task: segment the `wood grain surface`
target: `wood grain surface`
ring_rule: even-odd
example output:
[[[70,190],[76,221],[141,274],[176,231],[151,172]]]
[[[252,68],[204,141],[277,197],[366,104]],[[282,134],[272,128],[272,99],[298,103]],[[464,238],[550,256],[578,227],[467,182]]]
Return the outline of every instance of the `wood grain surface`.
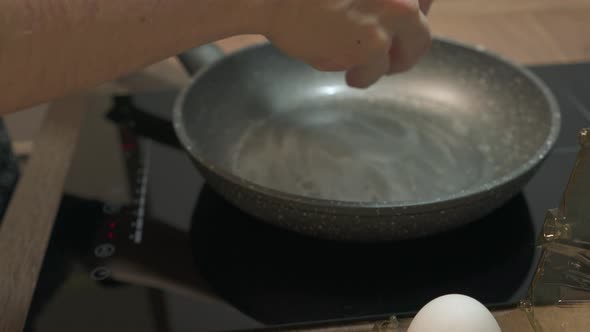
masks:
[[[18,184],[0,228],[0,331],[19,331],[23,328],[53,224],[71,157],[76,146],[81,122],[86,110],[96,105],[97,100],[88,96],[80,95],[58,101],[51,106],[35,143],[35,147]]]
[[[36,137],[32,153],[0,229],[0,332],[22,330],[63,188],[65,179],[76,144],[84,112],[105,101],[83,95],[77,95],[53,103]],[[434,34],[481,46],[521,64],[557,63],[585,61],[590,60],[590,0],[436,0],[429,17]],[[172,58],[96,88],[93,92],[131,92],[183,86],[189,80],[174,58]],[[557,311],[548,309],[538,313],[557,323],[564,320],[577,321],[577,326],[587,326],[590,310],[581,310],[572,318],[572,312]],[[526,322],[518,311],[495,313],[505,331],[525,331]],[[262,36],[248,36],[230,37],[218,43],[227,53],[266,39]],[[566,331],[584,331],[570,325]]]
[[[590,60],[590,39],[588,35],[590,28],[590,0],[496,0],[492,1],[476,0],[439,0],[434,3],[429,18],[433,32],[437,35],[453,38],[467,43],[481,45],[492,51],[519,63],[530,64],[576,62]]]

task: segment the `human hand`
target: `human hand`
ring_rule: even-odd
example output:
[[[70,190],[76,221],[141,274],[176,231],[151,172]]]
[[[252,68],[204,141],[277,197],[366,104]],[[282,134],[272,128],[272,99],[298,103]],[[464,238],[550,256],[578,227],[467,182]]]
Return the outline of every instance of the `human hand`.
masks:
[[[419,5],[422,12],[426,15],[427,15],[434,0],[419,0]]]
[[[384,75],[405,71],[414,66],[429,48],[431,41],[431,34],[425,16],[433,0],[283,0],[274,2],[273,16],[266,34],[270,41],[287,54],[303,61],[315,68],[324,71],[346,71],[346,81],[351,87],[365,88],[375,83]]]

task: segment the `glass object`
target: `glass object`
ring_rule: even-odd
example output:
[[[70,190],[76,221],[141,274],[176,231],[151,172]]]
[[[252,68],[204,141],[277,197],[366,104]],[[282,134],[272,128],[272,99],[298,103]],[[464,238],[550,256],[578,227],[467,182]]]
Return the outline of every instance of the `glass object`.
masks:
[[[527,314],[529,321],[536,332],[555,331],[587,331],[590,324],[590,128],[580,130],[579,136],[580,150],[559,207],[548,211],[546,217],[543,230],[539,239],[539,244],[542,248],[542,256],[528,294],[528,297],[521,302],[521,307]]]

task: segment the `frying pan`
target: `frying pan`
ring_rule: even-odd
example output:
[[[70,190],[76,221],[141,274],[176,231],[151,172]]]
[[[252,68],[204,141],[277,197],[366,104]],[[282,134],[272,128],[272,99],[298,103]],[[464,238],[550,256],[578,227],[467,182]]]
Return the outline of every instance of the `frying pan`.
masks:
[[[191,83],[178,95],[173,111],[173,124],[179,140],[210,187],[235,206],[262,221],[299,233],[328,240],[367,242],[391,241],[421,237],[458,227],[487,215],[518,193],[536,171],[553,147],[560,130],[560,112],[554,97],[541,80],[525,68],[486,51],[446,39],[435,38],[431,50],[416,66],[407,72],[386,77],[368,89],[354,89],[346,85],[343,73],[319,71],[281,52],[270,43],[258,44],[225,56],[209,44],[179,55],[179,59],[193,76]]]

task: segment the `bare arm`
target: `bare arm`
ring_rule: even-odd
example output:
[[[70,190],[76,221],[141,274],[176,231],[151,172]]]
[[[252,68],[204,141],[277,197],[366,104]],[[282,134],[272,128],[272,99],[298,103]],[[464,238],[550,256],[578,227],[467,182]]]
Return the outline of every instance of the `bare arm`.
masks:
[[[375,83],[381,76],[408,69],[424,54],[430,44],[430,32],[424,15],[433,0],[1,0],[0,5],[0,114],[14,111],[116,78],[196,46],[238,34],[263,34],[287,54],[300,59],[321,70],[347,71],[347,82],[352,86],[363,88]]]
[[[5,113],[47,101],[67,93],[112,79],[181,52],[195,46],[240,33],[261,33],[261,23],[267,20],[261,16],[266,12],[259,8],[261,1],[255,0],[17,0],[5,0],[0,2],[0,100],[0,112]]]

